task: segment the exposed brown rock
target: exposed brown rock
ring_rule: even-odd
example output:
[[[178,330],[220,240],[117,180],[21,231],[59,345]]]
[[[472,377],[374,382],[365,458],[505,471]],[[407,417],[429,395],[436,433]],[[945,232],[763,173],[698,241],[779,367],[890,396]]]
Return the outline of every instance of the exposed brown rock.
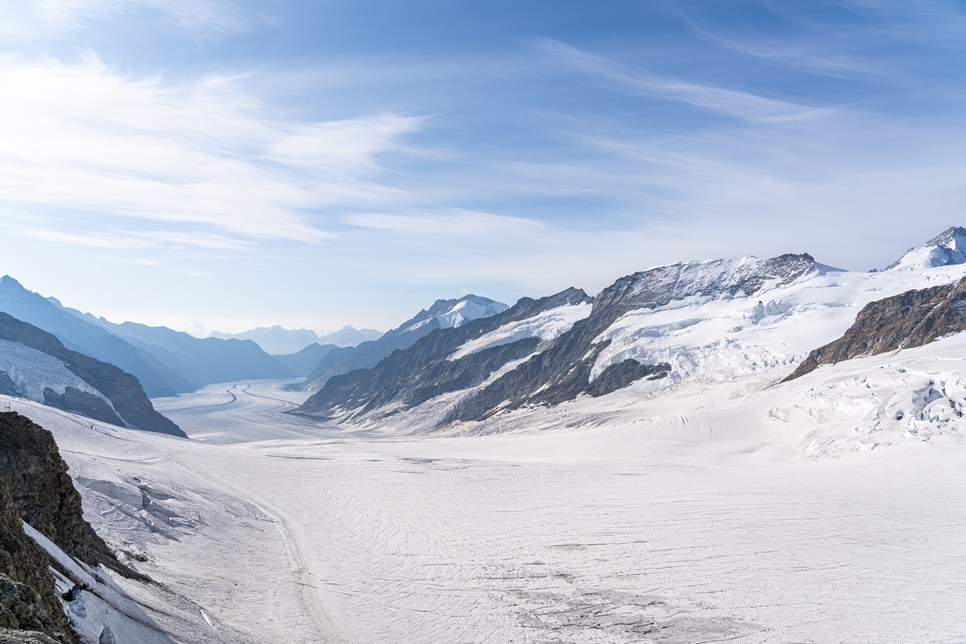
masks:
[[[55,594],[54,579],[48,569],[49,561],[47,554],[30,538],[24,533],[19,513],[6,482],[0,481],[0,642],[74,642],[67,619]]]
[[[118,561],[104,542],[83,517],[81,497],[77,492],[68,473],[68,467],[61,457],[51,433],[28,418],[14,412],[0,413],[0,484],[7,486],[21,518],[52,541],[66,553],[90,565],[103,564],[126,576],[142,577]]]

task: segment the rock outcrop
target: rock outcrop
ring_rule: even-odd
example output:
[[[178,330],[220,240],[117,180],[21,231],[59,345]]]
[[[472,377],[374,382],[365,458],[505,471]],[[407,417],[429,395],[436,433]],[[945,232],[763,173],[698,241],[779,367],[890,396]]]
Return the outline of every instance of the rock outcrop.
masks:
[[[873,355],[905,348],[912,348],[927,344],[943,336],[966,330],[966,277],[957,283],[910,291],[870,303],[859,312],[854,323],[840,339],[812,351],[784,381],[792,380],[810,372],[822,365],[833,364],[853,358]]]
[[[49,560],[47,555],[23,530],[19,512],[6,481],[0,481],[0,642],[74,642],[65,614],[55,593],[54,579],[48,568]]]
[[[68,473],[68,467],[60,455],[52,434],[26,417],[13,412],[0,413],[0,484],[9,491],[21,519],[43,534],[67,554],[92,566],[102,564],[126,576],[138,576],[134,572],[120,563],[113,555],[110,549],[83,517],[81,497],[76,490]]]

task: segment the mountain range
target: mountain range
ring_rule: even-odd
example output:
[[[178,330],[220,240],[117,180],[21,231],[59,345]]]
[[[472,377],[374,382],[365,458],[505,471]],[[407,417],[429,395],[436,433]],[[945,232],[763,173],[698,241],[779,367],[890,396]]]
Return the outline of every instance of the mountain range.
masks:
[[[294,354],[313,344],[330,345],[337,347],[353,347],[363,342],[378,339],[383,333],[373,329],[356,329],[351,326],[345,326],[339,330],[320,334],[308,329],[286,329],[278,325],[267,327],[261,327],[237,333],[227,333],[213,332],[210,337],[224,339],[252,340],[268,353],[274,355],[289,355]]]
[[[0,311],[55,335],[67,348],[114,365],[134,375],[150,397],[167,396],[192,391],[211,383],[254,378],[282,378],[296,376],[289,368],[266,353],[254,342],[246,340],[201,339],[163,327],[152,327],[131,322],[116,324],[89,314],[65,307],[56,298],[47,298],[26,289],[12,277],[4,276],[0,281]]]
[[[966,326],[966,229],[950,228],[881,271],[855,272],[824,266],[807,253],[676,263],[625,275],[593,296],[575,288],[509,305],[473,295],[437,302],[385,335],[352,348],[314,342],[289,355],[269,356],[251,340],[198,339],[164,328],[110,323],[25,290],[8,276],[0,284],[0,302],[58,330],[59,335],[0,311],[0,393],[44,404],[22,403],[64,438],[92,522],[108,528],[101,539],[84,517],[81,502],[51,434],[17,412],[0,415],[0,641],[248,641],[230,622],[171,592],[166,582],[203,574],[220,581],[243,539],[261,566],[275,533],[283,545],[269,574],[290,576],[293,556],[300,566],[314,566],[304,547],[340,545],[339,555],[354,557],[350,575],[373,556],[357,540],[371,536],[397,559],[348,581],[374,593],[370,580],[411,561],[418,579],[434,581],[422,606],[438,606],[439,549],[460,538],[459,549],[481,543],[476,515],[456,530],[426,530],[425,509],[436,502],[450,521],[469,512],[488,512],[492,522],[520,517],[529,531],[534,511],[546,513],[556,534],[576,511],[586,518],[593,549],[572,537],[548,539],[541,526],[519,550],[529,563],[542,546],[539,567],[564,553],[596,569],[602,560],[598,544],[657,556],[651,541],[664,519],[651,523],[648,542],[636,541],[641,529],[617,535],[618,517],[649,517],[663,505],[670,518],[694,505],[702,548],[709,547],[706,517],[751,531],[775,521],[768,459],[776,458],[781,476],[838,450],[850,454],[904,441],[912,449],[859,470],[854,481],[916,456],[930,467],[941,436],[959,465],[965,389],[961,377]],[[158,404],[206,431],[185,442],[180,428],[155,410],[134,374],[68,347],[61,335],[160,375],[184,377],[185,387],[249,369],[313,374],[315,390],[290,417],[280,413],[292,403],[251,385],[232,388],[229,402],[210,403],[219,392],[201,392],[196,407],[172,399]],[[435,432],[472,436],[466,440],[352,442],[346,436]],[[547,572],[512,560],[504,576],[518,597],[519,569],[543,589]],[[792,503],[778,543],[781,562],[799,526],[801,504]],[[734,494],[734,479],[747,463],[764,482],[750,494]],[[695,575],[707,578],[705,565],[734,566],[735,550],[701,554]],[[668,570],[680,568],[678,541],[696,538],[672,521]],[[884,494],[881,478],[858,503],[846,498],[844,521]],[[939,498],[944,512],[957,507],[949,487],[921,488],[921,499]],[[844,469],[809,468],[837,497]],[[329,475],[325,503],[313,507],[305,482]],[[651,502],[597,494],[656,486]],[[697,463],[656,460],[656,445],[672,445]],[[947,555],[955,558],[956,541],[945,514],[936,513]],[[618,597],[621,620],[654,601]],[[248,480],[263,506],[231,496]],[[402,487],[421,479],[427,493],[417,505]],[[239,438],[271,447],[239,450],[218,443]],[[791,574],[774,564],[761,569],[799,579],[805,568],[797,558]],[[909,530],[909,509],[902,509],[889,538]],[[426,541],[432,572],[409,550]],[[933,480],[933,471],[913,467],[915,487]],[[168,578],[155,585],[132,561]],[[889,521],[877,508],[870,525],[877,531]],[[304,504],[309,523],[289,533]],[[287,605],[304,607],[303,582]],[[936,566],[927,566],[922,587],[933,587]],[[512,531],[497,529],[487,539],[501,544]],[[238,462],[266,469],[241,477]],[[763,548],[755,541],[746,554],[758,562]],[[489,573],[478,602],[494,593]],[[239,583],[232,581],[226,597],[235,605]],[[535,488],[538,508],[521,512]],[[495,469],[487,470],[486,450],[496,450]],[[513,495],[507,507],[492,489],[501,481],[500,494]],[[654,626],[654,614],[646,613],[635,625]],[[545,500],[551,490],[564,490],[561,502]],[[483,486],[476,490],[463,484],[479,474]],[[593,588],[570,607],[602,594]],[[815,563],[826,564],[824,548],[816,547]],[[182,636],[168,638],[170,624],[180,625]],[[682,497],[690,476],[700,485]],[[825,567],[811,583],[827,583]],[[570,593],[570,576],[556,581]],[[80,417],[115,426],[97,428]],[[954,359],[936,367],[948,349]],[[287,441],[276,425],[298,437]],[[839,547],[856,542],[848,532]],[[218,604],[220,615],[239,616]],[[746,633],[765,632],[748,623]]]
[[[961,287],[955,286],[966,260],[966,229],[953,227],[904,255],[883,272],[848,272],[818,263],[809,254],[788,254],[764,260],[753,257],[665,265],[620,278],[592,299],[574,289],[542,300],[523,300],[502,313],[477,320],[459,328],[440,328],[363,370],[330,374],[315,381],[322,386],[296,412],[340,422],[397,422],[426,428],[482,423],[524,407],[551,407],[585,396],[599,396],[630,386],[642,396],[657,395],[687,383],[701,385],[754,373],[778,383],[800,365],[797,375],[826,362],[924,343],[963,328]],[[906,293],[938,280],[946,285]]]
[[[67,349],[54,335],[0,312],[0,393],[29,399],[95,420],[120,426],[186,437],[178,426],[156,411],[136,378],[115,366]]]

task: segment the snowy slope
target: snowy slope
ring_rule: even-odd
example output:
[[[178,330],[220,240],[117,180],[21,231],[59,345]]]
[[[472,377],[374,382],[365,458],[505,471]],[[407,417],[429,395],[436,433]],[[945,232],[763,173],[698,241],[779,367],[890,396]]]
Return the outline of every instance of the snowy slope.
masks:
[[[608,366],[629,358],[643,362],[668,362],[673,368],[663,386],[669,387],[690,379],[706,382],[726,381],[738,377],[757,375],[772,379],[783,377],[813,349],[840,337],[851,324],[859,310],[869,302],[909,290],[954,282],[966,274],[966,265],[952,265],[911,271],[887,271],[872,273],[820,271],[787,285],[764,289],[753,296],[695,297],[677,300],[657,309],[637,309],[622,316],[598,337],[598,341],[611,341],[594,365],[594,377]]]
[[[359,429],[305,425],[306,420],[281,414],[299,400],[268,383],[234,385],[156,403],[191,433],[192,442],[138,434],[132,442],[76,430],[67,420],[45,419],[63,445],[97,528],[146,560],[138,567],[199,604],[214,624],[205,641],[225,641],[231,625],[255,641],[483,641],[624,642],[659,637],[666,641],[934,641],[958,637],[964,626],[959,588],[966,569],[960,547],[966,535],[966,462],[959,425],[938,408],[963,396],[947,375],[966,372],[966,341],[956,336],[929,347],[819,369],[795,382],[746,393],[739,381],[708,386],[685,383],[665,397],[645,397],[631,389],[546,409],[536,407],[493,419],[495,435],[391,438],[392,427]],[[901,409],[917,425],[883,427]],[[905,397],[933,379],[939,393]],[[133,512],[144,489],[152,500],[143,513]],[[169,616],[162,624],[187,629]]]
[[[482,350],[507,344],[528,338],[538,338],[544,341],[552,340],[569,330],[578,321],[585,318],[590,314],[592,306],[588,304],[578,304],[559,307],[539,314],[534,317],[512,322],[463,344],[449,356],[448,360],[454,361]]]
[[[509,307],[504,303],[473,295],[469,295],[457,300],[438,300],[429,310],[423,311],[414,318],[400,327],[390,332],[394,336],[413,332],[427,326],[435,328],[453,328],[458,327],[468,321],[491,316],[506,311]]]
[[[908,251],[896,262],[888,267],[887,270],[914,270],[966,263],[966,229],[959,227],[951,227],[922,246],[912,248]]]
[[[66,367],[64,362],[47,354],[8,340],[0,340],[0,372],[6,373],[14,383],[18,394],[44,404],[44,390],[48,388],[59,394],[64,394],[67,388],[71,387],[101,399],[113,409],[111,402],[101,393],[83,381]]]

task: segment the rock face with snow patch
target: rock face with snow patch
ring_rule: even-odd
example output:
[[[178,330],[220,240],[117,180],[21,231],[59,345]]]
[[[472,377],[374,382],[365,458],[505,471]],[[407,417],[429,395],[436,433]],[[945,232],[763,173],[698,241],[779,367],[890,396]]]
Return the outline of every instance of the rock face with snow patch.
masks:
[[[668,364],[645,364],[629,359],[610,365],[594,378],[592,372],[597,358],[611,341],[599,337],[616,319],[633,310],[658,308],[676,300],[692,297],[720,298],[753,295],[764,288],[785,285],[817,271],[814,259],[808,255],[788,254],[765,260],[752,257],[662,266],[621,278],[595,298],[590,316],[574,325],[572,329],[557,339],[551,348],[498,379],[477,395],[467,400],[453,413],[451,420],[471,421],[484,419],[499,411],[529,405],[554,405],[576,398],[579,394],[603,395],[625,387],[642,378],[661,378],[669,372]]]
[[[319,413],[331,415],[339,410],[362,408],[363,413],[394,404],[401,409],[417,405],[439,395],[475,387],[512,361],[523,359],[535,352],[542,341],[538,331],[491,340],[476,350],[464,348],[502,328],[537,317],[546,312],[586,305],[590,298],[581,290],[571,288],[555,295],[537,300],[523,298],[516,305],[499,313],[470,321],[448,328],[437,328],[404,350],[395,351],[372,368],[331,377],[322,389],[307,400],[300,409],[300,413]],[[422,312],[409,327],[402,326],[403,332],[414,325],[425,327],[424,321],[433,319],[433,310],[452,310],[452,302],[440,302],[429,311]]]
[[[853,325],[840,339],[812,351],[798,367],[785,381],[793,380],[810,372],[822,365],[838,363],[852,358],[873,355],[895,350],[925,345],[943,336],[966,330],[966,277],[957,283],[910,291],[870,303],[859,312]]]
[[[25,524],[48,539],[65,553],[89,566],[103,565],[125,576],[143,580],[147,579],[119,562],[83,516],[81,498],[74,486],[51,433],[24,416],[0,412],[0,642],[75,642],[49,567],[66,574],[62,565],[25,532]]]
[[[54,335],[0,312],[0,339],[15,343],[44,354],[63,367],[61,371],[76,376],[76,382],[65,387],[62,393],[45,386],[44,382],[32,382],[28,374],[22,382],[14,383],[9,376],[0,385],[6,385],[6,389],[14,388],[17,395],[26,395],[25,389],[38,388],[44,393],[42,397],[32,396],[38,401],[74,413],[103,421],[144,430],[186,437],[177,425],[156,411],[136,378],[115,366],[67,349]]]
[[[357,346],[336,349],[325,355],[314,371],[307,378],[303,389],[310,390],[321,389],[330,378],[356,370],[372,368],[395,351],[412,346],[416,341],[438,329],[457,328],[470,321],[493,316],[508,309],[506,304],[475,295],[467,295],[460,299],[448,300],[438,300],[427,310],[422,310],[415,316],[398,327],[387,332],[377,340],[362,343]]]

